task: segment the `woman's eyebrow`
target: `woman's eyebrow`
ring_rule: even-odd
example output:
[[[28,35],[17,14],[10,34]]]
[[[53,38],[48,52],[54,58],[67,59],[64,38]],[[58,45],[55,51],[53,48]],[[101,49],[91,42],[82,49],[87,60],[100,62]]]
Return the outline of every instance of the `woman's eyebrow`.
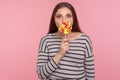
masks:
[[[67,13],[66,15],[73,15],[71,13]],[[59,13],[58,13],[55,15],[63,15]]]
[[[72,13],[68,13],[65,15],[72,15]]]
[[[62,15],[59,13],[55,14],[58,15]]]

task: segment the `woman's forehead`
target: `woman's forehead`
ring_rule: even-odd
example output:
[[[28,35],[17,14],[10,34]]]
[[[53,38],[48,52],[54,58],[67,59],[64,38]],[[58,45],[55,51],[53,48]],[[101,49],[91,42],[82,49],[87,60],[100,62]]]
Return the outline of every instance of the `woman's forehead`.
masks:
[[[59,9],[58,9],[56,13],[57,14],[72,14],[71,10],[66,7],[64,7]]]

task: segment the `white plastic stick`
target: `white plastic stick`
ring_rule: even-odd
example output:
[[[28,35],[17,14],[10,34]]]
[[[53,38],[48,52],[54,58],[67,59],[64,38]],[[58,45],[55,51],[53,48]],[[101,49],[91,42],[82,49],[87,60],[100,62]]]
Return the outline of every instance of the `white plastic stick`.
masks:
[[[65,35],[65,40],[66,38],[66,33]]]

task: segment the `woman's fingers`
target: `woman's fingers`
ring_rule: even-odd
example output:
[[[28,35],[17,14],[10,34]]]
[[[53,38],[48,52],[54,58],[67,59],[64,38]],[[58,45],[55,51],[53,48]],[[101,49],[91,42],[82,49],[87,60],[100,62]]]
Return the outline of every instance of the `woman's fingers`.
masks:
[[[69,47],[69,40],[67,39],[63,39],[61,44],[60,51],[60,53],[61,51],[64,55],[67,50],[68,52]]]

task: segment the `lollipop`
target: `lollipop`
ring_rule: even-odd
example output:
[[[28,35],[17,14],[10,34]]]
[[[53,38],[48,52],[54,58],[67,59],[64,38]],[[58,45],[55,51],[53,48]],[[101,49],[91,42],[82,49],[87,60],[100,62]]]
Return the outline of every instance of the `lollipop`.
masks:
[[[71,23],[68,21],[64,22],[62,22],[59,27],[59,31],[61,31],[64,35],[65,33],[65,37],[66,39],[66,35],[70,33],[72,28]]]

